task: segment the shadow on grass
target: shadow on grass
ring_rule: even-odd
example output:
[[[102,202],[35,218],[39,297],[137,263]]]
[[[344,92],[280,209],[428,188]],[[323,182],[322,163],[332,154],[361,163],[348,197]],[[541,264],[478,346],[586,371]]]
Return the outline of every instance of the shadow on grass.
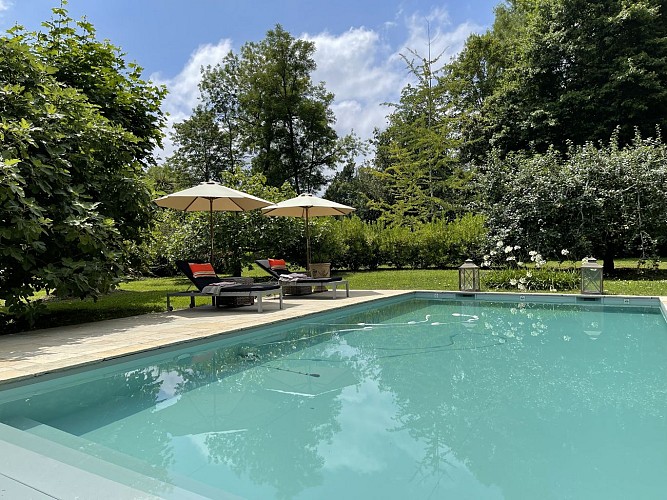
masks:
[[[667,269],[660,269],[656,270],[642,269],[617,268],[606,278],[624,280],[643,281],[667,280]]]

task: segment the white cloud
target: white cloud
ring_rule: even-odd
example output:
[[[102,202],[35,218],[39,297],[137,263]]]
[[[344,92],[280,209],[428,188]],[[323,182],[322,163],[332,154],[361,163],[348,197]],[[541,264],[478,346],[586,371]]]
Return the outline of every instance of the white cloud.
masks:
[[[332,109],[336,117],[335,129],[340,136],[346,135],[352,131],[359,137],[363,139],[368,139],[372,137],[372,133],[375,128],[383,129],[386,124],[386,117],[389,113],[390,109],[382,105],[382,101],[362,101],[353,99],[334,103]]]
[[[409,57],[408,49],[415,51],[422,57],[427,58],[429,53],[429,40],[431,58],[440,57],[440,65],[449,62],[452,57],[458,54],[463,47],[465,41],[472,32],[481,32],[484,27],[470,23],[464,23],[457,26],[452,26],[448,13],[443,9],[435,8],[428,15],[424,16],[418,13],[412,14],[406,21],[408,36],[404,44],[405,52],[400,52]]]
[[[316,47],[315,59],[318,67],[313,76],[313,81],[325,81],[327,89],[335,94],[335,102],[332,108],[337,119],[335,128],[340,135],[346,135],[352,130],[363,139],[370,138],[375,127],[383,128],[388,110],[382,103],[396,98],[397,92],[401,87],[401,75],[396,66],[390,48],[384,45],[376,32],[363,28],[355,28],[337,36],[326,33],[313,36],[303,34],[303,38],[313,41]]]
[[[199,91],[198,87],[201,77],[201,67],[214,66],[222,61],[232,48],[231,40],[224,39],[214,45],[210,44],[199,46],[190,57],[188,61],[179,74],[172,78],[163,78],[159,73],[151,75],[151,79],[155,84],[165,84],[169,92],[162,105],[162,110],[169,114],[167,121],[167,136],[165,137],[163,150],[155,154],[160,157],[165,158],[173,154],[173,146],[169,138],[169,134],[174,124],[182,121],[189,117],[193,108],[199,103]]]
[[[316,47],[315,58],[317,69],[312,76],[314,82],[324,81],[327,89],[336,95],[332,108],[336,117],[335,129],[341,137],[353,131],[362,139],[370,139],[374,128],[384,128],[391,109],[381,104],[388,102],[398,102],[402,88],[410,81],[411,77],[400,55],[411,57],[409,49],[414,51],[422,57],[427,57],[430,37],[432,58],[442,54],[439,64],[444,64],[460,51],[470,32],[481,31],[483,27],[468,23],[452,26],[446,11],[442,9],[434,9],[426,16],[416,13],[404,18],[402,14],[390,23],[393,30],[399,29],[398,22],[405,26],[406,38],[399,47],[390,47],[380,33],[364,27],[353,28],[338,35],[326,32],[318,34],[301,34],[300,38],[313,41]],[[198,47],[180,73],[173,78],[165,79],[158,74],[153,76],[152,80],[167,85],[169,93],[163,104],[163,110],[169,113],[169,130],[174,123],[186,119],[198,101],[201,66],[217,64],[232,48],[231,40],[222,40],[215,45],[205,45]],[[167,137],[164,150],[159,156],[167,156],[173,152],[173,147]]]
[[[6,26],[4,26],[4,22],[6,18],[7,13],[5,12],[7,11],[13,7],[13,3],[12,0],[0,0],[0,28],[2,28],[2,30],[6,30]]]
[[[389,49],[381,45],[379,34],[364,28],[355,28],[337,36],[326,33],[313,36],[303,35],[304,38],[313,41],[316,47],[315,59],[317,64],[317,69],[313,75],[314,81],[325,81],[328,88],[336,94],[336,98],[341,100],[356,99],[374,99],[380,96],[390,95],[394,93],[397,80],[395,72],[388,64],[385,53]]]
[[[481,31],[483,27],[468,23],[452,26],[447,12],[442,9],[434,9],[426,17],[416,13],[403,19],[407,36],[401,46],[393,49],[385,44],[377,32],[364,28],[354,28],[340,35],[325,33],[301,36],[315,43],[317,69],[313,75],[315,82],[324,81],[328,90],[335,94],[335,103],[332,107],[337,119],[336,129],[340,136],[353,130],[363,139],[371,138],[374,128],[385,128],[386,116],[392,111],[382,103],[399,101],[401,89],[412,79],[401,56],[412,59],[411,50],[423,57],[428,57],[430,40],[431,58],[440,56],[439,65],[446,63],[461,50],[466,39],[474,31]],[[396,21],[391,21],[392,29],[397,27]]]

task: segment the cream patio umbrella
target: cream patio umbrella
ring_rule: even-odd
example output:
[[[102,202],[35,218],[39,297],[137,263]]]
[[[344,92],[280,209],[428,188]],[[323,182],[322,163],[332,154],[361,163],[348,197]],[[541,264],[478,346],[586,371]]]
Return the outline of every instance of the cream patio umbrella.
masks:
[[[214,246],[213,229],[213,211],[248,211],[272,205],[272,203],[244,192],[227,187],[213,181],[208,181],[187,189],[163,196],[153,200],[158,206],[186,211],[209,211],[211,248],[210,253],[211,262],[213,262],[213,250]]]
[[[354,208],[315,196],[307,193],[303,193],[298,196],[278,203],[274,205],[262,208],[263,215],[272,216],[286,216],[301,217],[305,219],[306,236],[307,244],[307,269],[310,270],[311,256],[309,226],[309,217],[346,215],[355,210]]]

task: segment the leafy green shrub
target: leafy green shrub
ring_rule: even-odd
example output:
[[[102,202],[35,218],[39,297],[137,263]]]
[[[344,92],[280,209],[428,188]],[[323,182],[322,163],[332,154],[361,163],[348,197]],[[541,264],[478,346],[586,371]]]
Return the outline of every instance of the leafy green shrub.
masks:
[[[471,258],[476,260],[480,258],[484,247],[488,241],[488,232],[485,215],[468,213],[448,224],[448,241],[450,257],[449,264],[458,265],[467,258]]]
[[[544,267],[537,269],[530,269],[522,268],[490,270],[483,273],[481,278],[484,289],[523,290],[548,290],[553,292],[578,289],[580,282],[580,276],[576,269],[563,269],[551,267]]]
[[[381,233],[379,238],[380,242],[380,250],[383,257],[383,263],[399,269],[409,267],[417,267],[419,251],[417,245],[417,238],[414,232],[410,228],[401,226],[394,226],[392,227],[382,227]]]
[[[448,223],[444,220],[431,223],[427,223],[418,227],[414,237],[416,245],[417,254],[417,258],[411,267],[417,267],[421,268],[434,267],[441,268],[448,264],[449,258],[448,232],[447,229]]]
[[[561,267],[564,263],[560,262],[556,265],[548,265],[540,253],[533,250],[524,255],[521,246],[507,244],[500,236],[491,249],[483,256],[482,267],[490,268],[482,280],[485,287],[494,289],[543,290],[555,291],[577,289],[580,283],[580,277],[575,267]],[[568,249],[562,249],[560,253],[562,258],[567,258],[569,254]]]
[[[540,249],[548,259],[559,256],[551,252],[566,247],[579,256],[594,255],[604,260],[605,272],[614,270],[613,260],[624,255],[657,255],[661,243],[667,236],[667,147],[660,139],[642,139],[638,132],[632,143],[623,146],[616,130],[607,145],[588,143],[560,152],[552,148],[542,154],[532,152],[517,152],[506,155],[490,154],[486,165],[479,168],[478,186],[485,201],[489,229],[494,233],[511,230],[515,242],[527,248]]]
[[[379,226],[375,223],[366,223],[356,216],[340,219],[335,225],[333,235],[343,243],[341,247],[344,251],[331,261],[334,267],[356,270],[363,268],[376,269],[382,261],[381,256],[379,234]]]
[[[338,229],[339,225],[335,219],[330,217],[321,217],[316,220],[311,222],[310,231],[312,262],[326,262],[331,263],[333,267],[338,267],[348,249],[347,243],[343,238]]]
[[[487,232],[484,223],[484,217],[480,215],[467,214],[451,222],[439,221],[421,225],[415,233],[418,247],[418,254],[417,267],[423,268],[430,267],[442,268],[450,266],[457,266],[467,258],[479,256],[486,241]]]
[[[486,240],[486,233],[483,216],[469,214],[451,222],[439,221],[417,225],[414,229],[403,226],[386,226],[380,222],[365,222],[355,216],[336,220],[329,218],[319,220],[312,225],[311,238],[314,261],[330,261],[333,267],[357,270],[362,268],[377,269],[381,264],[397,268],[442,268],[450,266],[458,266],[466,257],[479,255]]]

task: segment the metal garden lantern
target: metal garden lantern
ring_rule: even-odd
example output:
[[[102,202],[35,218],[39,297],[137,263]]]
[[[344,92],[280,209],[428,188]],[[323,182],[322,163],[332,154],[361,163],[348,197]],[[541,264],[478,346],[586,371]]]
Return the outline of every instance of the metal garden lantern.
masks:
[[[480,291],[480,269],[471,259],[467,259],[459,268],[459,290],[464,291]]]
[[[597,263],[596,259],[592,258],[589,258],[582,262],[581,271],[581,294],[603,294],[603,266]]]

